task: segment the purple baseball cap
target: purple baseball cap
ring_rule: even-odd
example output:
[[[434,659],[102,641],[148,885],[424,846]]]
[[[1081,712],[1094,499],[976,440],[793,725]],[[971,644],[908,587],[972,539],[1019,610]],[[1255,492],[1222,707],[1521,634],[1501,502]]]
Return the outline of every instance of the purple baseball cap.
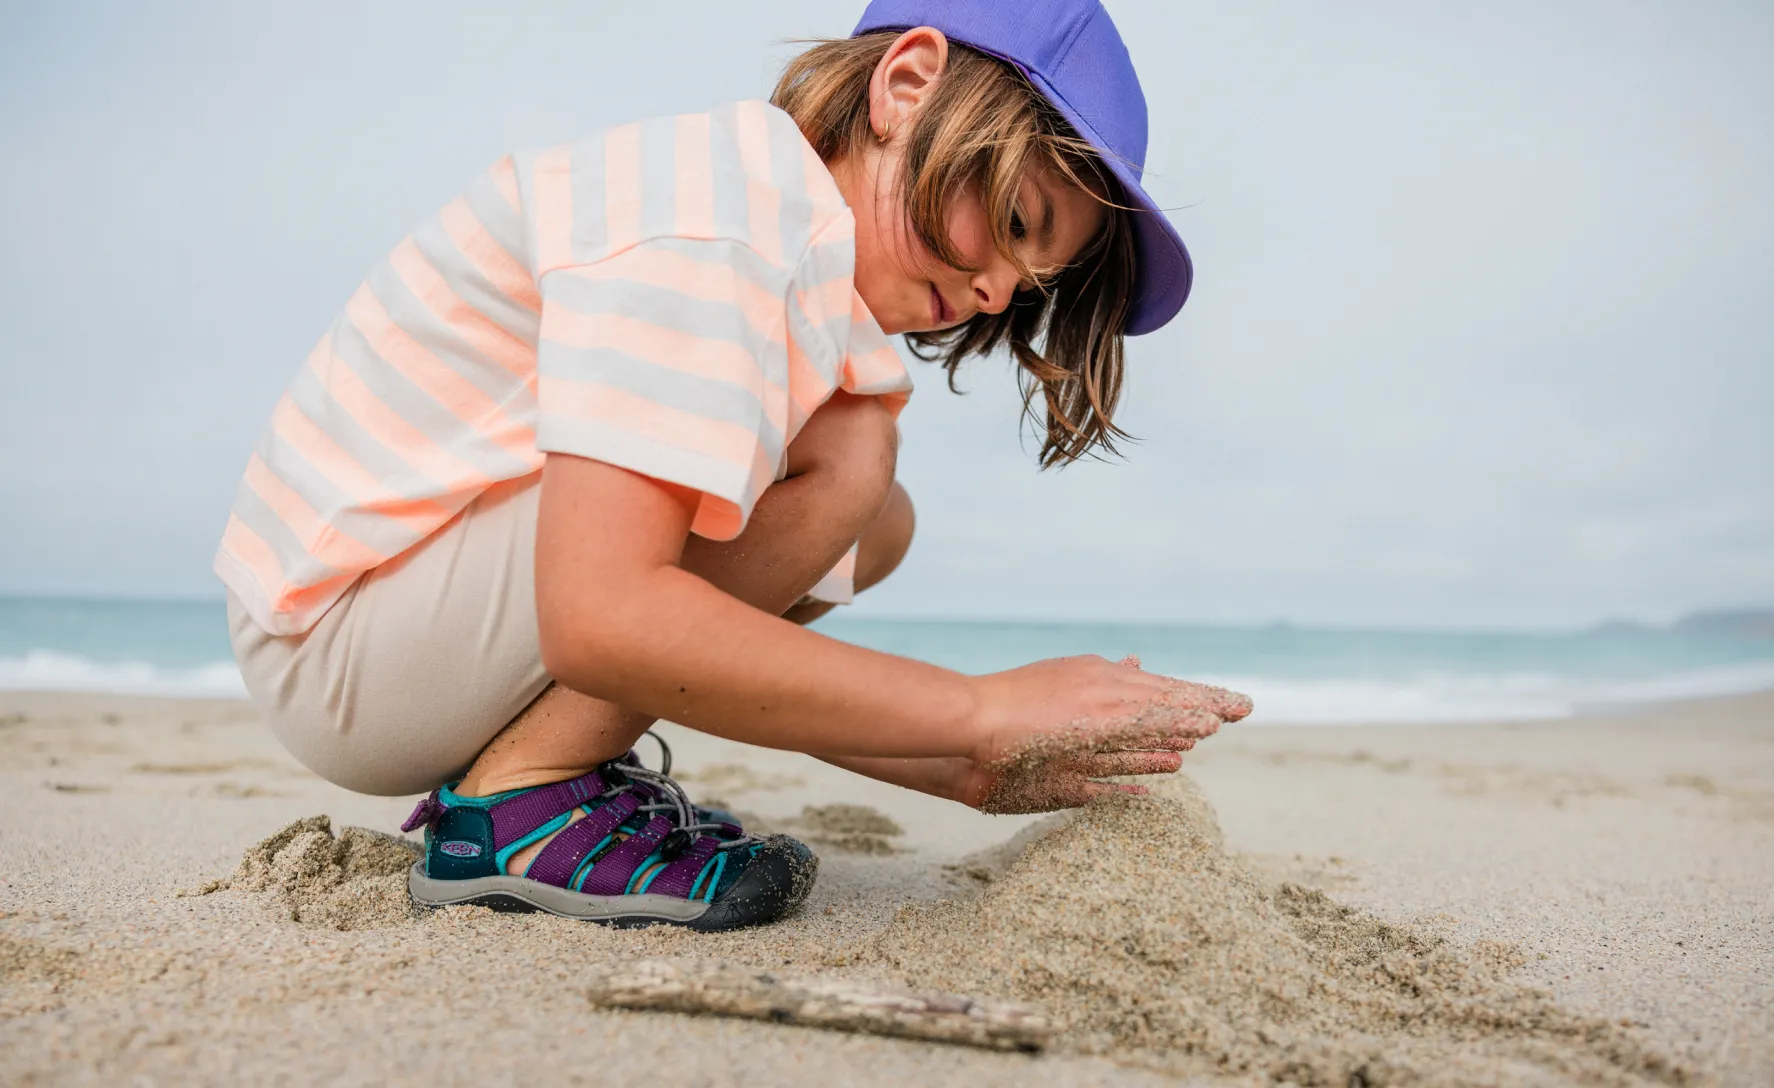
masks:
[[[1124,43],[1100,0],[873,0],[852,34],[932,26],[950,39],[1013,64],[1038,88],[1086,141],[1096,148],[1125,191],[1126,203],[1136,208],[1137,292],[1126,331],[1130,335],[1146,334],[1165,325],[1185,304],[1192,282],[1192,261],[1179,235],[1140,183],[1149,134],[1145,98]]]

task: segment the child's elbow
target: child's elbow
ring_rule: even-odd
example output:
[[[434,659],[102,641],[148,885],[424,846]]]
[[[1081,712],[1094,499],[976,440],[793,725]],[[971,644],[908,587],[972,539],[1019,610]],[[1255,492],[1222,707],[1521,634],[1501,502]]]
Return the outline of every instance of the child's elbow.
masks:
[[[599,680],[624,672],[619,656],[621,647],[633,639],[625,639],[609,609],[597,607],[576,607],[539,600],[537,614],[540,655],[544,669],[552,679],[584,694],[601,696]]]
[[[552,624],[539,618],[539,637],[541,661],[548,676],[577,690],[577,685],[573,683],[573,677],[585,672],[589,664],[581,646],[557,623]]]

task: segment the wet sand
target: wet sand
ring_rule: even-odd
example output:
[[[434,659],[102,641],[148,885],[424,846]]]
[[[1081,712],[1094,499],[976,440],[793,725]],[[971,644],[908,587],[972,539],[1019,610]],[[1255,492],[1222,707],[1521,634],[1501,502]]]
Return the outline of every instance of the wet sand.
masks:
[[[394,831],[411,801],[355,797],[314,778],[281,753],[243,703],[0,693],[0,1042],[0,1083],[379,1082],[666,1077],[673,1083],[1233,1083],[1349,1074],[1403,1083],[1774,1083],[1774,695],[1690,703],[1632,717],[1473,727],[1231,727],[1186,758],[1201,800],[1179,780],[1154,801],[1100,806],[1017,860],[996,848],[1038,818],[983,816],[790,756],[669,729],[687,787],[821,843],[821,882],[801,917],[754,934],[619,933],[546,918],[457,909],[415,921],[390,905],[378,842],[354,840],[324,908],[305,908],[328,840],[313,830],[283,863],[310,885],[278,885],[272,857],[241,887],[180,896],[229,875],[251,846],[303,816]],[[1060,1025],[1059,1043],[1038,1057],[733,1019],[594,1008],[585,983],[612,963],[643,955],[1038,1000]],[[1081,943],[1108,935],[1101,956]]]

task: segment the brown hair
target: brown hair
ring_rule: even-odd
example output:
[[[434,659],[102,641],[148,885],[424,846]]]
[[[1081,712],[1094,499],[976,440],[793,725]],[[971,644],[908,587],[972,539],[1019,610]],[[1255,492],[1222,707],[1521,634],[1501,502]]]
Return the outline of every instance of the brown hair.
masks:
[[[900,184],[911,226],[930,251],[952,267],[969,268],[946,234],[947,205],[966,191],[982,194],[995,246],[1035,288],[1018,291],[1002,314],[978,314],[955,329],[906,335],[915,355],[944,366],[952,390],[961,360],[1007,346],[1019,366],[1026,416],[1044,432],[1041,467],[1065,464],[1098,450],[1114,453],[1116,439],[1129,437],[1111,420],[1123,380],[1123,344],[1135,280],[1134,235],[1127,211],[1116,203],[1119,190],[1097,153],[1022,74],[1005,62],[951,42],[945,73],[910,124]],[[868,82],[897,33],[886,31],[820,42],[789,63],[771,100],[789,114],[823,160],[832,162],[871,140]],[[1014,252],[1011,225],[1019,188],[1027,170],[1046,165],[1062,180],[1098,195],[1107,207],[1106,225],[1075,262],[1052,276],[1041,276]],[[1036,418],[1036,396],[1043,398],[1046,419]]]

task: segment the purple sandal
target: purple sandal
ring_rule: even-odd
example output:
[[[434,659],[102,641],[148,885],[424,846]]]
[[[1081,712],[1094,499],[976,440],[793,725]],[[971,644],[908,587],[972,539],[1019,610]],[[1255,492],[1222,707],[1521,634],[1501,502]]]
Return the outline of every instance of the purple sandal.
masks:
[[[469,903],[504,911],[536,911],[623,927],[673,924],[707,932],[776,922],[804,902],[817,874],[817,859],[805,844],[787,836],[750,836],[725,813],[694,807],[670,775],[668,751],[662,772],[647,770],[632,753],[581,777],[550,785],[480,797],[464,797],[443,786],[421,801],[402,830],[425,827],[426,856],[409,871],[409,893],[414,905],[428,909]],[[505,873],[510,856],[554,833],[520,876]]]

